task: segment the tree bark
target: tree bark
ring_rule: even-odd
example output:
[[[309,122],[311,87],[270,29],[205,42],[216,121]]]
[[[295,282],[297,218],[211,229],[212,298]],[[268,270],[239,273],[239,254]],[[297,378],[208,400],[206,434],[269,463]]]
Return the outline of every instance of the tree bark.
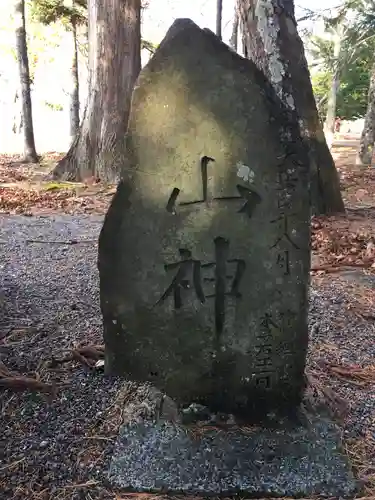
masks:
[[[343,23],[340,23],[336,29],[334,39],[334,68],[331,85],[328,96],[326,117],[324,127],[324,131],[327,143],[331,149],[335,131],[336,109],[337,95],[340,85],[340,62],[341,48],[344,31]]]
[[[77,29],[75,20],[73,18],[72,23],[73,52],[72,64],[71,68],[72,84],[71,96],[70,113],[70,134],[73,141],[79,130],[79,115],[80,111],[79,88],[79,82],[78,59]]]
[[[374,152],[375,134],[375,61],[372,68],[368,96],[368,103],[366,115],[365,117],[364,128],[361,135],[360,145],[356,160],[356,165],[371,166]]]
[[[295,18],[293,0],[285,0],[281,2],[274,0],[240,0],[239,4],[244,53],[249,58],[263,71],[279,96],[289,107],[295,110],[300,120],[301,133],[309,148],[310,158],[312,214],[324,214],[341,212],[345,211],[340,189],[339,179],[332,156],[326,142],[322,126],[320,122],[312,87],[302,41],[298,34]]]
[[[22,105],[22,120],[24,135],[24,161],[30,163],[38,163],[39,159],[36,152],[34,134],[32,112],[31,92],[30,85],[30,75],[26,36],[25,5],[25,0],[16,0],[15,7],[16,37],[16,50],[19,68]]]
[[[237,52],[238,50],[238,41],[239,21],[239,12],[238,7],[237,0],[235,0],[234,11],[233,23],[232,28],[232,33],[229,44],[232,49]]]
[[[125,138],[129,116],[132,91],[141,68],[140,51],[140,0],[88,0],[89,64],[89,88],[88,97],[80,129],[67,154],[57,165],[53,172],[53,177],[80,181],[90,178],[107,182],[114,182],[118,180],[121,168],[126,159]]]
[[[216,34],[221,40],[222,38],[222,7],[223,1],[221,0],[217,0],[216,7],[217,5],[216,16]]]

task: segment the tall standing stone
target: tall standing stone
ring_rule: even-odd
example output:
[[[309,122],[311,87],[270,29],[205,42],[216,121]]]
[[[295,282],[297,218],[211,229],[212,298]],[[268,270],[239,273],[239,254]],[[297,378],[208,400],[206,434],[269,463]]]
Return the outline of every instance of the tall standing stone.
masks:
[[[134,91],[127,141],[130,158],[105,219],[99,242],[99,267],[107,371],[141,381],[150,381],[180,403],[201,402],[214,410],[249,416],[275,409],[291,409],[298,405],[302,394],[307,343],[307,295],[310,259],[308,159],[299,134],[296,118],[278,99],[265,78],[252,63],[234,53],[209,30],[202,30],[189,20],[179,20],[174,23],[149,63],[142,71]]]

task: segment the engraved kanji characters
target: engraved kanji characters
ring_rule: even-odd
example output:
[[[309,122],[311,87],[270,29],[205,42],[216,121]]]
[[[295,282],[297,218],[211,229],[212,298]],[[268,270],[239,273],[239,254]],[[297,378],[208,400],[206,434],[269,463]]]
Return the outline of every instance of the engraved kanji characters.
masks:
[[[178,262],[164,265],[166,271],[174,269],[177,271],[171,283],[157,302],[156,305],[162,303],[169,297],[173,295],[175,308],[179,309],[183,306],[182,299],[182,291],[193,287],[196,297],[203,303],[210,298],[214,298],[215,302],[215,328],[218,335],[222,333],[225,321],[225,297],[230,296],[237,298],[242,298],[239,289],[246,267],[245,261],[241,259],[229,259],[229,240],[222,237],[218,237],[214,239],[215,253],[215,259],[213,262],[203,263],[192,258],[191,250],[185,249],[180,249],[179,252],[182,259]],[[214,293],[207,295],[204,294],[202,282],[214,282]],[[214,278],[202,277],[202,272],[206,269],[214,269]],[[235,270],[234,275],[227,275],[227,267],[231,264],[235,264]],[[229,286],[227,280],[231,280]]]
[[[202,198],[194,201],[183,202],[179,203],[180,207],[202,203],[210,204],[213,201],[227,201],[243,199],[244,203],[238,211],[238,213],[244,213],[250,218],[251,218],[256,207],[261,201],[261,196],[253,190],[247,187],[238,184],[235,186],[240,196],[214,197],[209,189],[208,182],[208,164],[215,161],[215,159],[204,155],[201,159]],[[177,199],[181,191],[180,189],[175,187],[172,192],[167,202],[166,209],[169,213],[176,214],[176,209]]]

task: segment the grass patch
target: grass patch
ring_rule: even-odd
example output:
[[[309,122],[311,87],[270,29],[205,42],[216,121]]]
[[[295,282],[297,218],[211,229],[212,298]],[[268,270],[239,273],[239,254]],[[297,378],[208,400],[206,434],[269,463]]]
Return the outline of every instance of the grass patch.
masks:
[[[43,185],[43,190],[46,191],[66,190],[68,189],[72,190],[78,187],[82,187],[82,183],[64,182],[52,181]]]

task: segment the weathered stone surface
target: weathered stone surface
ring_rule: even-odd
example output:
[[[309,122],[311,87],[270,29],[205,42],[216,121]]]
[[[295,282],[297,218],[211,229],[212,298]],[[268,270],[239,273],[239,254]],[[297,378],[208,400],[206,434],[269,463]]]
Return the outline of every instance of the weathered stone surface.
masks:
[[[322,418],[314,417],[303,425],[270,429],[256,429],[221,431],[192,432],[182,427],[167,422],[161,423],[146,422],[122,426],[110,467],[109,479],[113,486],[144,492],[161,492],[227,496],[233,494],[249,495],[257,498],[266,496],[307,497],[318,495],[326,497],[353,497],[359,489],[347,461],[340,448],[339,436],[332,423]]]
[[[123,176],[106,217],[99,241],[99,267],[107,372],[125,374],[130,379],[151,382],[179,403],[199,402],[217,411],[254,416],[274,408],[294,408],[301,398],[307,341],[307,291],[310,261],[309,228],[308,160],[299,135],[297,122],[291,111],[284,108],[263,76],[252,63],[235,54],[210,31],[201,29],[188,19],[175,22],[150,62],[142,71],[134,92],[128,138],[130,163],[124,167]]]

